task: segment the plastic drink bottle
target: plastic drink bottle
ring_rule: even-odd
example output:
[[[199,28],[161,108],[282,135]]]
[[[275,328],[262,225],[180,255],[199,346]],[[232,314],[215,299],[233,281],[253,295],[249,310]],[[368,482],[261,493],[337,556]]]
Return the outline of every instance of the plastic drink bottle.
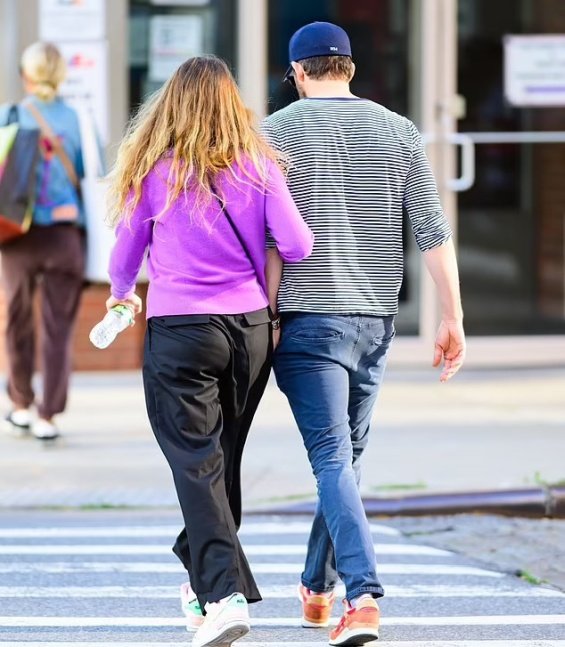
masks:
[[[89,334],[89,338],[92,344],[99,349],[103,349],[109,346],[117,336],[121,332],[132,325],[134,317],[132,311],[129,307],[122,305],[117,305],[108,311],[103,320],[94,326]]]

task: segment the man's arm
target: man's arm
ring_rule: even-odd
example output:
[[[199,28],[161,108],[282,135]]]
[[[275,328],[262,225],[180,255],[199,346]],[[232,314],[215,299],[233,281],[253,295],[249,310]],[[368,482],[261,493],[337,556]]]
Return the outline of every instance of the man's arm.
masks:
[[[463,314],[460,294],[458,270],[454,246],[451,238],[443,244],[423,252],[424,260],[438,290],[441,303],[442,319],[436,337],[434,352],[433,366],[438,366],[444,359],[444,366],[440,378],[443,383],[449,380],[462,366],[465,356],[465,336],[463,326]]]

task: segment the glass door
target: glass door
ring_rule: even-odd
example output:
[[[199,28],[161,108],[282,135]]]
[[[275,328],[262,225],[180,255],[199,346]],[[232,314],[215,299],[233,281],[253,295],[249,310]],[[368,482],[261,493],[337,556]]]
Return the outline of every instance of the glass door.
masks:
[[[532,335],[565,333],[565,261],[564,257],[565,187],[563,172],[565,165],[565,110],[561,108],[516,108],[505,99],[503,45],[505,35],[557,33],[565,31],[565,12],[550,11],[551,2],[543,0],[459,0],[458,33],[458,91],[465,98],[466,112],[458,127],[474,144],[476,161],[474,183],[471,189],[458,193],[458,242],[462,288],[466,317],[466,328],[469,335]]]
[[[130,0],[130,13],[129,28],[130,111],[142,102],[145,97],[159,88],[183,61],[192,56],[213,53],[223,58],[233,66],[235,55],[235,10],[233,0]]]

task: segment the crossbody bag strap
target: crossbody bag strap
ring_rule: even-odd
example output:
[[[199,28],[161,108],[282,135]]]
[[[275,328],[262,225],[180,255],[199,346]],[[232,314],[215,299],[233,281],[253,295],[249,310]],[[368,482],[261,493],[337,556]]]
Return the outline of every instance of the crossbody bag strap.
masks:
[[[210,187],[221,208],[222,213],[224,214],[239,242],[253,268],[261,288],[265,293],[262,277],[263,275],[259,272],[252,255],[245,241],[235,223],[230,215],[225,203],[218,195],[213,184]]]
[[[61,161],[69,179],[75,188],[79,188],[79,180],[74,166],[63,147],[60,141],[51,128],[37,107],[30,102],[25,102],[24,105],[29,111],[39,126],[42,135],[50,141],[54,151]]]

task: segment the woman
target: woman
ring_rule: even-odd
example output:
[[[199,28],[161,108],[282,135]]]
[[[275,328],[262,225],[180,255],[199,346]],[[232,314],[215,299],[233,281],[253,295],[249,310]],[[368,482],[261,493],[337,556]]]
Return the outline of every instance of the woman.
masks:
[[[142,304],[134,292],[136,277],[148,249],[147,333],[145,342],[143,376],[148,415],[157,440],[171,468],[185,524],[173,550],[189,572],[190,586],[182,586],[183,607],[193,628],[199,626],[193,641],[194,646],[229,645],[249,630],[247,604],[261,599],[236,534],[241,519],[240,462],[248,431],[270,373],[272,346],[268,291],[274,304],[278,287],[276,276],[267,290],[265,275],[267,230],[271,234],[284,261],[296,262],[311,254],[312,235],[296,209],[271,150],[254,129],[226,63],[212,56],[192,58],[183,64],[159,93],[141,110],[120,148],[113,183],[116,200],[117,239],[110,262],[111,294],[107,308],[124,303],[139,313]]]
[[[21,61],[21,75],[27,97],[18,107],[18,120],[22,128],[40,130],[40,156],[37,169],[36,195],[31,229],[26,234],[2,247],[2,276],[7,302],[6,346],[8,359],[8,392],[13,407],[7,418],[12,428],[20,432],[30,431],[40,440],[55,439],[59,433],[53,417],[65,410],[71,364],[71,337],[78,309],[83,282],[84,258],[83,214],[77,188],[83,169],[78,118],[74,110],[57,96],[57,91],[66,74],[65,62],[56,46],[46,43],[35,43],[24,51]],[[32,384],[35,354],[35,335],[33,303],[36,286],[41,294],[43,398],[37,405],[38,418],[33,417],[31,408],[35,400]],[[11,106],[1,106],[0,124],[7,122]]]

